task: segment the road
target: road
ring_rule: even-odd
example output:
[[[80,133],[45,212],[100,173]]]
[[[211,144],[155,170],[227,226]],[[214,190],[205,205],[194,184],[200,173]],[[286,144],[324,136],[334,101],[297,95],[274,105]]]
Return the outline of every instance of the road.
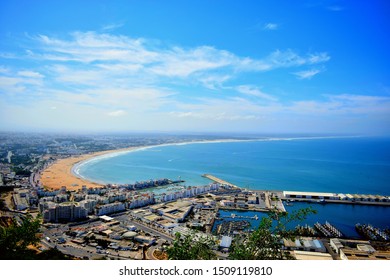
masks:
[[[136,220],[130,216],[125,216],[127,217],[121,216],[123,217],[119,216],[115,218],[118,220],[127,220],[125,221],[131,220],[131,224],[132,222],[137,228],[154,236],[159,236],[163,239],[168,240],[166,241],[172,242],[173,240],[172,236],[169,235],[164,232],[158,230],[152,227],[152,226]]]
[[[142,253],[135,251],[115,251],[110,249],[104,250],[100,253],[97,252],[95,247],[76,244],[70,241],[71,238],[64,233],[71,227],[67,225],[58,224],[51,228],[44,229],[43,232],[44,236],[41,242],[43,247],[52,248],[56,247],[60,251],[65,254],[74,256],[80,258],[96,259],[101,258],[104,256],[113,259],[142,259]],[[165,241],[172,242],[173,238],[158,228],[151,225],[148,225],[131,217],[126,214],[115,216],[118,221],[130,222],[136,226],[140,230],[151,235],[159,238],[159,244],[152,246],[147,250],[146,255],[147,259],[154,259],[153,255],[153,251],[161,246]],[[63,238],[67,242],[63,244],[58,244],[58,238]],[[98,224],[100,222],[91,222],[87,225]],[[51,240],[49,241],[45,238],[47,237]]]

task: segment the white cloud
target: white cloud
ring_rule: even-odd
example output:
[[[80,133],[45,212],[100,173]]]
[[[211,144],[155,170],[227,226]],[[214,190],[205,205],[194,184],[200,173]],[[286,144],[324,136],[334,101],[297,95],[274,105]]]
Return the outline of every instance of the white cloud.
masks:
[[[233,76],[229,75],[225,74],[227,75],[209,74],[211,75],[206,75],[199,78],[200,83],[205,87],[209,89],[215,90],[223,88],[223,84],[227,81],[233,78]]]
[[[193,49],[186,50],[178,47],[175,47],[168,51],[163,51],[160,55],[160,60],[156,65],[151,67],[152,72],[163,76],[186,77],[194,73],[202,71],[203,72],[226,67],[231,66],[238,59],[232,54],[226,51],[218,50],[212,47],[204,46]]]
[[[328,116],[337,115],[365,115],[365,117],[383,114],[390,116],[390,97],[347,94],[341,94],[339,95],[323,95],[326,99],[322,101],[318,100],[302,100],[293,102],[292,104],[285,107],[285,110],[295,114],[322,115],[330,115]]]
[[[307,65],[317,64],[326,62],[331,58],[326,52],[318,53],[310,53],[305,56],[302,56],[291,50],[282,51],[276,50],[269,55],[263,59],[259,60],[254,60],[249,58],[241,60],[237,68],[247,71],[270,71],[274,69],[283,68],[297,67]]]
[[[187,112],[173,111],[169,113],[169,115],[175,118],[192,119],[196,119],[200,120],[216,122],[233,121],[242,121],[255,120],[260,118],[259,116],[248,114],[236,114],[229,112]]]
[[[247,95],[253,96],[270,101],[277,101],[277,98],[273,96],[263,92],[261,90],[254,86],[246,85],[243,85],[236,87],[236,91],[237,89],[239,92],[244,94]]]
[[[321,72],[321,70],[317,69],[309,69],[311,70],[306,70],[293,73],[295,75],[299,78],[297,79],[310,79]]]
[[[240,57],[230,52],[209,46],[203,46],[187,49],[178,46],[168,47],[156,46],[142,38],[135,39],[125,36],[118,36],[106,34],[100,34],[93,32],[76,32],[71,34],[70,40],[62,40],[42,35],[38,36],[38,41],[42,47],[34,52],[29,51],[29,56],[36,59],[63,62],[76,62],[85,63],[90,65],[95,63],[108,67],[109,63],[119,68],[131,67],[133,71],[143,71],[142,74],[154,74],[158,76],[186,78],[195,73],[209,74],[216,70],[223,70],[228,72],[241,71],[268,71],[282,67],[295,67],[307,64],[323,63],[331,59],[326,52],[318,53],[312,53],[302,56],[291,50],[282,51],[276,50],[263,59],[255,59],[247,57]]]
[[[388,105],[388,100],[380,100],[373,97],[362,97],[351,95],[325,96],[324,100],[297,100],[293,102],[284,101],[264,91],[256,81],[262,73],[283,68],[294,68],[288,73],[294,73],[298,78],[308,79],[321,72],[321,64],[331,59],[327,52],[317,52],[302,54],[292,50],[276,50],[261,58],[242,57],[228,51],[209,46],[200,46],[189,48],[174,46],[156,45],[146,39],[89,32],[74,32],[66,39],[58,39],[44,35],[37,36],[37,45],[31,44],[31,49],[23,59],[34,60],[34,67],[19,69],[9,69],[0,66],[0,92],[26,92],[29,97],[28,104],[34,104],[28,111],[35,114],[35,120],[39,121],[39,112],[50,111],[50,119],[40,121],[66,124],[68,120],[80,126],[96,122],[92,116],[96,117],[103,127],[96,125],[96,129],[109,129],[113,127],[127,129],[148,125],[152,129],[169,126],[182,121],[190,119],[197,123],[198,127],[208,126],[210,120],[218,130],[223,122],[229,129],[229,121],[250,125],[248,129],[255,128],[257,123],[273,119],[282,119],[286,116],[335,113],[339,114],[350,113],[356,114],[379,107],[386,114],[383,104]],[[0,93],[0,102],[13,109],[20,104],[14,104],[12,99],[7,100]],[[240,79],[240,75],[250,72],[259,76],[250,80]],[[140,120],[138,124],[130,124],[121,120],[122,116],[128,116],[122,120],[135,119]],[[187,129],[185,125],[194,125],[187,122],[181,126]],[[84,119],[77,124],[77,117]],[[369,103],[369,109],[362,105]],[[298,71],[310,67],[314,69]]]
[[[0,76],[0,92],[6,93],[10,93],[25,92],[27,86],[31,92],[39,87],[43,85],[43,80],[42,80],[44,76],[37,72],[24,70],[20,71],[14,72],[9,69],[4,69],[6,70],[2,71],[3,76]]]
[[[314,64],[326,62],[330,60],[330,56],[325,52],[321,52],[323,53],[318,53],[310,54],[308,60],[308,64]]]
[[[45,77],[41,74],[37,72],[32,71],[28,71],[29,70],[25,71],[20,71],[16,74],[23,77],[34,78],[41,78]]]
[[[116,110],[118,111],[114,111],[107,113],[108,116],[113,117],[120,117],[126,115],[126,112],[123,110]]]
[[[339,12],[344,10],[344,7],[335,5],[333,6],[328,6],[327,9],[334,12]]]
[[[106,34],[100,34],[93,32],[88,32],[84,33],[80,32],[76,32],[71,34],[71,40],[62,40],[49,37],[45,35],[38,36],[38,40],[42,45],[43,53],[39,54],[35,54],[35,58],[58,61],[75,61],[85,63],[90,63],[98,61],[116,61],[138,63],[149,63],[154,61],[157,56],[155,52],[146,50],[141,39],[134,39],[124,36],[118,36]]]
[[[266,23],[263,28],[263,29],[268,30],[277,30],[279,27],[279,25],[275,23]]]
[[[114,30],[124,26],[124,23],[112,23],[114,24],[109,24],[105,25],[102,27],[102,31],[104,31],[105,32]]]
[[[5,73],[9,73],[11,71],[9,69],[3,66],[0,66],[0,73],[5,74]]]

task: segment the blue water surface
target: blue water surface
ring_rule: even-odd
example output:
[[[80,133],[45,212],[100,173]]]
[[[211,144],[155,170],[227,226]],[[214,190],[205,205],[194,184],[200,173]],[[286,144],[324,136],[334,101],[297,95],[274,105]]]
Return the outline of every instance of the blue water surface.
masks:
[[[209,143],[161,146],[145,149],[85,163],[78,167],[80,175],[93,181],[104,183],[129,183],[156,178],[182,179],[186,181],[185,185],[203,185],[211,182],[200,175],[207,173],[212,174],[241,187],[257,190],[284,190],[363,194],[373,194],[390,195],[390,138],[360,138],[298,139],[267,141]],[[324,222],[328,220],[350,235],[356,235],[353,229],[356,222],[368,223],[384,228],[390,226],[390,207],[357,206],[328,204],[324,205],[312,204],[319,214],[308,218],[307,223],[312,225],[317,221]],[[298,208],[308,206],[304,203],[294,203],[294,206],[286,207],[289,211]]]
[[[206,179],[201,177],[202,174],[209,173],[242,187],[253,189],[312,191],[344,193],[358,193],[390,195],[390,138],[347,138],[345,139],[313,139],[281,141],[267,141],[210,143],[163,146],[137,151],[87,163],[80,167],[79,171],[81,175],[93,181],[108,183],[129,183],[156,178],[184,179],[187,185],[202,185],[210,182]]]

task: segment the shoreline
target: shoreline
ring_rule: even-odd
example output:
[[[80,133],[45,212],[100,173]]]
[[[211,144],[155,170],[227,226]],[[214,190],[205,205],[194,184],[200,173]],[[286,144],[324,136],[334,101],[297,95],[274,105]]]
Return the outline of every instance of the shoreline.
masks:
[[[40,173],[41,180],[41,184],[45,189],[54,190],[59,190],[62,186],[66,186],[67,190],[73,191],[81,189],[84,184],[89,188],[101,188],[105,186],[105,184],[94,182],[81,177],[74,172],[74,167],[81,163],[86,162],[94,158],[108,154],[114,153],[127,152],[145,147],[143,146],[139,146],[137,147],[132,147],[120,149],[95,152],[78,156],[73,156],[55,161],[55,162]]]
[[[144,149],[148,149],[156,147],[195,144],[220,143],[243,142],[272,141],[313,140],[328,139],[341,138],[350,138],[343,136],[322,136],[320,137],[305,137],[273,138],[275,137],[267,138],[243,139],[228,139],[204,140],[170,143],[146,146],[137,146],[119,149],[94,152],[92,153],[60,159],[55,162],[40,173],[40,180],[43,187],[50,190],[57,190],[64,186],[69,190],[72,191],[81,189],[84,184],[88,188],[102,188],[107,184],[92,181],[82,177],[75,169],[76,168],[81,165],[100,158],[104,158],[111,154],[111,157]]]
[[[111,157],[140,150],[157,147],[179,145],[213,143],[235,142],[252,141],[262,141],[268,139],[219,139],[215,140],[193,141],[170,143],[146,146],[137,146],[126,148],[102,151],[85,154],[77,156],[73,156],[55,161],[54,163],[41,172],[39,172],[41,184],[45,189],[53,190],[57,190],[66,185],[67,190],[73,191],[81,189],[84,184],[88,188],[102,188],[107,184],[92,181],[82,177],[75,169],[76,168],[81,165],[100,158],[104,158],[111,154]]]

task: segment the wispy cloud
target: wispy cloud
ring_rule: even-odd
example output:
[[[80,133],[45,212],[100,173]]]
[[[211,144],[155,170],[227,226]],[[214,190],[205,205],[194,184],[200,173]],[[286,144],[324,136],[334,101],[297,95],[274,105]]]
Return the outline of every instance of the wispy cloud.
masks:
[[[295,114],[334,115],[355,115],[359,116],[364,115],[368,116],[381,115],[390,117],[390,97],[349,94],[340,94],[336,95],[324,95],[325,100],[305,100],[295,101],[284,109]]]
[[[311,70],[306,70],[293,73],[293,74],[297,76],[298,79],[310,79],[316,75],[322,72],[318,69],[309,69]]]
[[[331,59],[327,52],[300,53],[294,50],[275,50],[262,57],[243,57],[229,51],[210,46],[185,47],[160,44],[156,45],[146,39],[90,32],[75,32],[65,39],[60,39],[41,34],[33,39],[29,47],[29,52],[25,52],[16,59],[23,59],[32,63],[24,64],[23,68],[4,66],[0,66],[0,92],[0,101],[4,109],[3,114],[7,112],[12,115],[25,110],[26,114],[33,115],[29,122],[40,123],[49,123],[48,118],[66,127],[71,123],[96,129],[107,128],[128,129],[141,128],[145,126],[152,128],[175,126],[179,129],[187,129],[189,119],[192,127],[201,129],[205,126],[220,129],[225,125],[228,130],[231,122],[244,125],[249,131],[260,123],[289,122],[297,116],[338,115],[342,116],[363,114],[389,116],[390,100],[382,97],[347,94],[322,96],[322,100],[316,99],[304,99],[297,97],[282,98],[273,91],[261,85],[262,75],[279,69],[287,75],[293,74],[299,79],[309,79],[322,72],[324,64]],[[38,113],[47,110],[50,116],[45,118]],[[252,80],[240,79],[247,74],[253,76]]]
[[[277,30],[279,27],[279,25],[275,23],[266,23],[263,27],[264,30]]]
[[[0,66],[0,74],[4,74],[9,73],[10,70],[7,68],[3,66]]]
[[[37,91],[43,84],[43,80],[44,76],[40,73],[35,71],[21,70],[16,72],[9,69],[4,68],[4,71],[0,72],[2,74],[4,74],[0,76],[0,93],[7,94],[11,93],[24,92],[28,88],[33,91]]]
[[[343,11],[344,9],[344,7],[337,5],[331,5],[333,6],[329,6],[326,8],[330,11],[337,12]]]
[[[201,46],[194,48],[183,48],[178,46],[157,48],[146,40],[141,38],[135,39],[125,36],[120,36],[105,34],[100,34],[93,32],[73,32],[70,40],[63,40],[49,37],[45,35],[40,35],[36,38],[40,44],[36,52],[30,51],[30,58],[53,61],[64,62],[72,62],[73,61],[87,64],[98,63],[102,65],[105,63],[116,63],[117,65],[125,65],[137,68],[143,68],[152,73],[163,76],[167,76],[186,77],[194,73],[202,71],[211,71],[217,69],[232,69],[250,71],[265,71],[274,69],[280,67],[289,67],[327,62],[330,58],[326,52],[316,53],[312,53],[302,56],[291,50],[282,51],[277,49],[268,56],[262,59],[254,59],[247,57],[242,58],[230,52],[224,50],[220,50],[209,46]]]
[[[277,101],[277,98],[273,96],[263,92],[258,88],[254,86],[246,85],[242,85],[235,88],[241,93],[246,94],[244,95],[254,96],[265,100],[272,101]]]
[[[295,52],[291,50],[282,51],[280,50],[276,50],[263,59],[259,60],[253,60],[248,58],[242,61],[240,67],[248,71],[250,70],[255,71],[268,71],[279,68],[299,67],[300,66],[317,64],[324,63],[330,60],[330,56],[326,52],[314,53],[310,53],[305,56],[302,56]]]
[[[45,77],[41,74],[37,72],[32,71],[28,71],[29,70],[25,71],[20,71],[16,74],[23,77],[32,78],[41,78]]]
[[[126,24],[122,23],[111,23],[113,24],[109,24],[102,26],[101,30],[104,32],[112,31],[119,28],[123,27]]]
[[[107,113],[108,116],[113,117],[120,117],[126,115],[126,112],[123,110],[116,110],[118,111],[114,111]]]

